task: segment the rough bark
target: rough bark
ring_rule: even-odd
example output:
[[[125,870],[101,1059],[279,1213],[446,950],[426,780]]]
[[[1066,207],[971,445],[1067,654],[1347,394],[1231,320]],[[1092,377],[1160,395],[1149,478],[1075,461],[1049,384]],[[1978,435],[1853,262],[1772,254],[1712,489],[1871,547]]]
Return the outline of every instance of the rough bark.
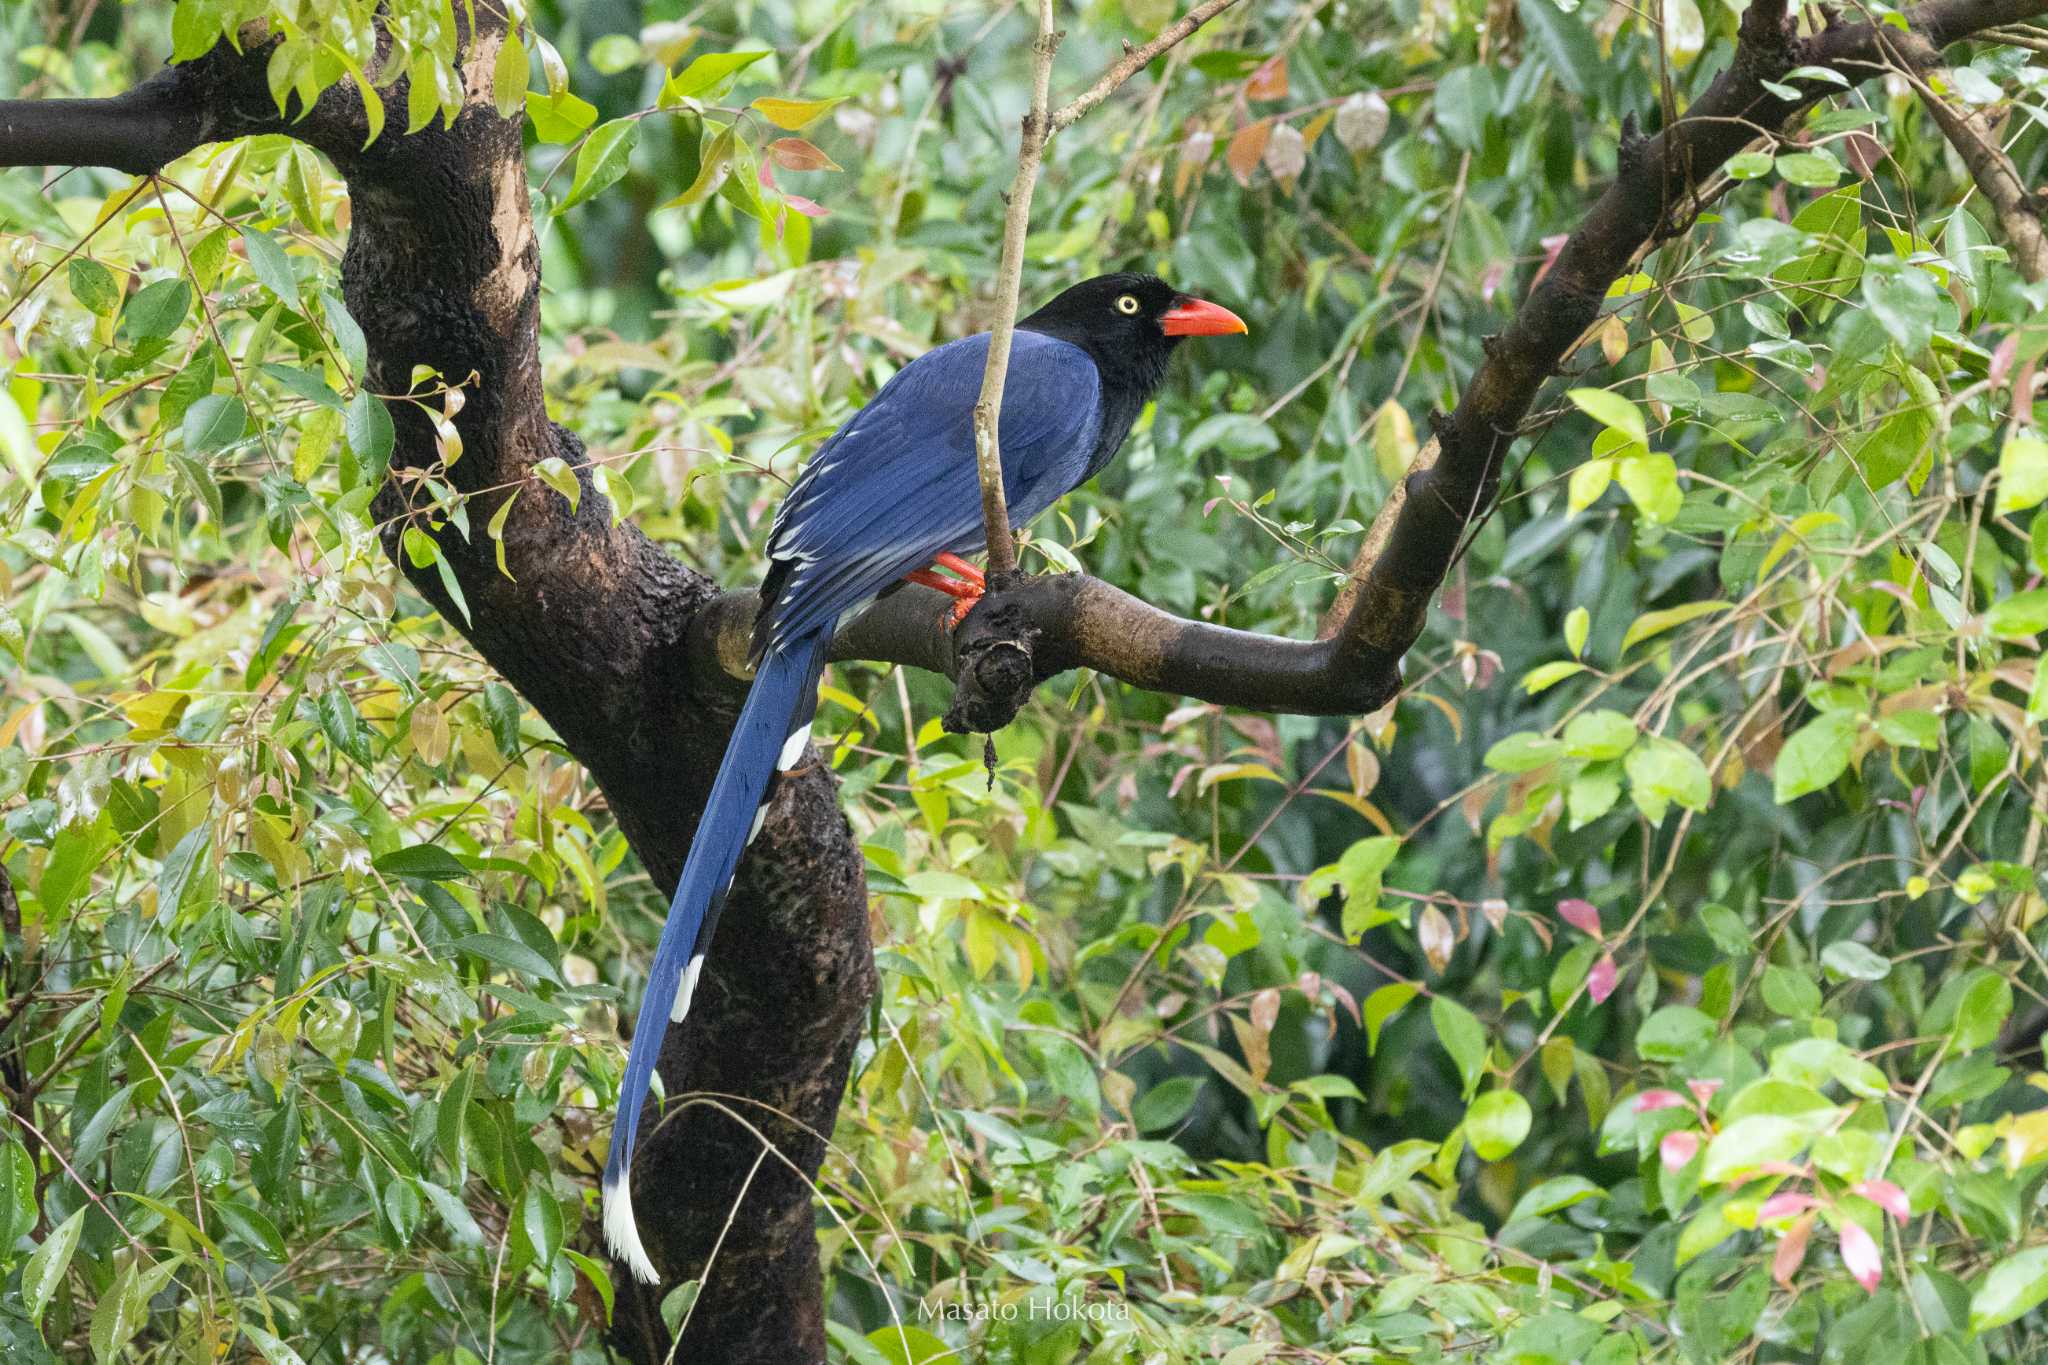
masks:
[[[0,163],[32,157],[148,171],[208,138],[286,131],[326,153],[348,183],[353,220],[342,268],[343,295],[369,346],[368,388],[384,395],[406,393],[416,364],[463,385],[468,402],[455,420],[465,449],[446,477],[458,491],[520,489],[502,532],[510,578],[498,571],[489,539],[430,529],[462,588],[468,619],[445,596],[433,569],[415,570],[399,546],[406,525],[430,528],[429,505],[407,473],[438,464],[432,425],[418,403],[388,401],[397,434],[392,475],[374,505],[393,561],[546,720],[591,774],[657,887],[674,887],[737,708],[732,683],[688,666],[692,618],[718,595],[710,582],[663,553],[630,524],[612,527],[606,501],[586,479],[577,512],[529,473],[549,455],[580,465],[581,443],[545,417],[538,356],[539,263],[518,121],[496,115],[488,88],[500,27],[483,11],[463,64],[472,98],[452,128],[367,139],[361,105],[347,84],[328,91],[304,120],[280,119],[263,83],[263,53],[225,49],[153,76],[99,119],[57,105],[0,105]],[[827,772],[814,765],[783,785],[766,827],[739,871],[690,1021],[668,1034],[659,1066],[668,1095],[721,1094],[791,1159],[760,1163],[757,1138],[709,1105],[688,1108],[642,1140],[635,1201],[651,1254],[674,1283],[697,1276],[748,1176],[753,1180],[700,1295],[680,1358],[741,1362],[824,1360],[823,1304],[809,1189],[835,1116],[875,982],[862,863]],[[621,1273],[613,1340],[628,1358],[656,1363],[668,1353],[656,1296]],[[481,528],[508,494],[491,491],[471,500],[470,524]]]

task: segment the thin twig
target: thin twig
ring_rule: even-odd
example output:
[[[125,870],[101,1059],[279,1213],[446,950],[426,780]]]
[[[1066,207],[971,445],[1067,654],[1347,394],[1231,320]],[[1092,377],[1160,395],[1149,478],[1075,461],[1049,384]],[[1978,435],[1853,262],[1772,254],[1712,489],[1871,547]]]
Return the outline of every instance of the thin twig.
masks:
[[[990,576],[1013,573],[1017,563],[1002,477],[998,427],[1020,293],[1024,249],[1029,227],[1030,207],[1046,147],[1054,135],[1078,121],[1152,60],[1184,40],[1236,0],[1205,0],[1146,44],[1127,51],[1084,92],[1055,111],[1049,106],[1053,60],[1065,34],[1055,26],[1054,0],[1038,0],[1039,32],[1035,43],[1031,107],[1023,121],[1017,171],[1009,194],[997,284],[997,303],[982,386],[973,417],[978,478],[980,483]]]

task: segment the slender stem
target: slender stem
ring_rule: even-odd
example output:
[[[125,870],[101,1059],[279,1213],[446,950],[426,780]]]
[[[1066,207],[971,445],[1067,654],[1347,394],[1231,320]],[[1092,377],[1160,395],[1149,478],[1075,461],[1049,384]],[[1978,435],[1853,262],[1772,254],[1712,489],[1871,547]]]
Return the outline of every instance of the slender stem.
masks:
[[[998,429],[1020,291],[1024,247],[1029,225],[1029,210],[1049,132],[1049,93],[1053,60],[1064,34],[1055,28],[1053,0],[1039,0],[1039,35],[1034,47],[1033,95],[1030,110],[1023,121],[1018,168],[1010,190],[997,288],[997,308],[980,395],[973,414],[977,464],[987,545],[989,575],[1007,574],[1016,568],[1016,555],[1003,486]]]
[[[1003,484],[998,428],[1021,286],[1024,248],[1029,229],[1030,205],[1048,144],[1054,135],[1079,120],[1155,58],[1181,42],[1237,0],[1204,0],[1146,44],[1129,49],[1080,95],[1054,112],[1050,104],[1051,67],[1065,33],[1055,27],[1054,0],[1038,0],[1039,34],[1035,43],[1031,109],[1023,120],[1017,171],[1009,194],[997,284],[997,303],[983,383],[972,417],[990,576],[1011,573],[1016,567],[1016,553]]]

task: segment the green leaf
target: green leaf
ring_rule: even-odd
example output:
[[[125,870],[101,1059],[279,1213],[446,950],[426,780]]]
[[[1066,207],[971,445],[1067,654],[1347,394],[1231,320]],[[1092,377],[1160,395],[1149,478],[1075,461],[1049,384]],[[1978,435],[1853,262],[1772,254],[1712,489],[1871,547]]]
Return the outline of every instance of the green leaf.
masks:
[[[1778,1115],[1758,1114],[1738,1119],[1727,1125],[1708,1145],[1701,1173],[1702,1183],[1732,1183],[1742,1179],[1766,1162],[1792,1162],[1806,1147],[1815,1134],[1806,1122]]]
[[[1936,414],[1930,407],[1903,407],[1887,418],[1855,447],[1852,457],[1872,490],[1881,489],[1905,476],[1920,463],[1936,427]]]
[[[1930,345],[1941,296],[1931,273],[1916,266],[1901,264],[1879,269],[1875,263],[1863,274],[1862,293],[1874,319],[1907,356],[1918,356]]]
[[[624,175],[639,137],[640,119],[622,118],[605,123],[591,133],[578,153],[573,182],[569,192],[555,209],[560,212],[607,189]]]
[[[548,95],[529,91],[525,95],[526,108],[539,141],[555,144],[567,144],[573,142],[596,121],[598,111],[593,105],[565,89]]]
[[[1432,998],[1430,1014],[1439,1040],[1458,1068],[1462,1081],[1462,1093],[1468,1099],[1473,1095],[1484,1072],[1488,1048],[1483,1026],[1469,1010],[1448,996],[1439,995]]]
[[[103,1365],[115,1360],[146,1319],[146,1300],[139,1291],[138,1262],[131,1261],[119,1272],[114,1281],[100,1296],[90,1323],[89,1338],[96,1362]]]
[[[1646,612],[1637,617],[1625,632],[1622,645],[1623,653],[1635,645],[1680,625],[1712,613],[1731,609],[1734,603],[1717,599],[1688,603],[1675,607]]]
[[[1738,153],[1727,161],[1724,168],[1732,179],[1739,180],[1755,179],[1767,174],[1773,169],[1774,161],[1770,154],[1759,151]]]
[[[301,306],[297,278],[286,253],[268,233],[244,228],[241,235],[252,271],[260,282],[276,297],[295,310]]]
[[[72,259],[67,269],[68,281],[74,298],[88,311],[103,316],[110,315],[120,300],[121,290],[112,273],[97,261],[81,256]]]
[[[443,848],[430,844],[419,844],[400,848],[376,858],[372,866],[386,875],[430,881],[459,881],[472,876],[471,870]]]
[[[572,513],[577,510],[580,500],[581,487],[575,473],[560,456],[550,456],[533,465],[533,473],[548,486],[560,494],[568,503]]]
[[[2001,451],[1998,467],[1999,483],[1995,511],[2001,515],[2027,510],[2048,499],[2048,442],[2032,435],[2015,435],[2006,441]]]
[[[1829,945],[1821,954],[1821,961],[1826,968],[1847,979],[1870,981],[1882,980],[1890,973],[1892,964],[1889,960],[1860,943],[1850,940],[1841,940]]]
[[[351,377],[361,379],[367,368],[367,342],[360,327],[339,297],[330,293],[321,297],[323,313],[335,346],[343,360]]]
[[[32,1321],[39,1321],[60,1285],[79,1242],[87,1210],[80,1207],[49,1235],[30,1257],[22,1273],[21,1286],[27,1317]]]
[[[1795,733],[1785,744],[1777,758],[1774,776],[1774,794],[1778,805],[1830,785],[1848,769],[1860,727],[1859,717],[1850,711],[1825,712]]]
[[[543,1267],[549,1265],[563,1245],[564,1227],[560,1205],[553,1195],[544,1175],[535,1175],[528,1182],[520,1208],[520,1226],[536,1262]]]
[[[1616,759],[1624,755],[1633,747],[1638,737],[1638,731],[1634,721],[1627,715],[1611,710],[1598,709],[1578,714],[1567,724],[1562,738],[1566,753],[1573,757],[1594,760]]]
[[[1645,737],[1628,753],[1625,764],[1633,800],[1653,822],[1661,820],[1668,802],[1692,811],[1705,811],[1711,799],[1712,781],[1703,761],[1688,746],[1660,737]]]
[[[560,985],[562,980],[553,965],[533,949],[514,939],[490,933],[476,933],[457,939],[449,945],[452,950],[477,956],[496,965],[517,971],[530,977]]]
[[[182,324],[189,310],[192,296],[190,288],[183,278],[161,280],[146,285],[129,298],[116,329],[116,339],[130,346],[143,341],[170,337]]]
[[[1482,759],[1486,767],[1502,773],[1515,774],[1537,770],[1565,756],[1565,746],[1561,741],[1529,732],[1519,732],[1510,735],[1492,745]]]
[[[368,474],[367,482],[378,482],[389,465],[395,442],[395,427],[385,404],[367,389],[359,389],[344,409],[344,434],[349,447]]]
[[[10,1139],[0,1150],[0,1248],[9,1248],[35,1226],[39,1216],[35,1193],[36,1175],[33,1161],[19,1142]]]
[[[1378,1038],[1386,1021],[1419,994],[1419,986],[1411,982],[1395,982],[1379,987],[1368,996],[1362,1007],[1362,1018],[1368,1034],[1368,1055],[1376,1054]]]
[[[1620,432],[1634,443],[1647,446],[1647,431],[1641,410],[1630,400],[1610,390],[1587,388],[1575,388],[1567,391],[1566,397],[1576,406],[1610,429]]]
[[[1657,1009],[1641,1025],[1636,1036],[1636,1050],[1647,1061],[1667,1063],[1679,1062],[1711,1041],[1715,1034],[1715,1021],[1698,1009],[1683,1005],[1670,1005]]]
[[[247,427],[247,413],[240,399],[231,395],[211,394],[197,400],[187,409],[181,424],[181,435],[187,450],[195,454],[211,453],[226,449],[242,439]]]
[[[705,54],[698,57],[664,84],[660,96],[661,105],[666,108],[678,101],[705,93],[752,64],[772,54],[764,50]]]
[[[1195,1076],[1180,1075],[1170,1077],[1151,1087],[1132,1106],[1132,1118],[1141,1132],[1154,1132],[1175,1127],[1193,1107],[1203,1087],[1203,1079]]]
[[[2018,1319],[2048,1299],[2048,1247],[2037,1246],[2006,1257],[1991,1268],[1970,1297],[1970,1331],[1979,1334],[1994,1330]]]
[[[1683,496],[1678,483],[1676,464],[1668,454],[1653,453],[1620,459],[1614,465],[1615,478],[1640,513],[1653,524],[1663,524],[1674,520],[1682,509]]]
[[[1530,1131],[1533,1115],[1528,1102],[1514,1090],[1496,1089],[1478,1097],[1468,1108],[1464,1122],[1465,1131],[1474,1151],[1485,1161],[1496,1161],[1506,1157],[1519,1147]]]
[[[2003,639],[2019,639],[2048,631],[2048,588],[2035,588],[2004,599],[1995,604],[1986,615],[1986,627],[1992,636]]]
[[[1823,150],[1811,150],[1786,154],[1778,157],[1775,162],[1779,175],[1792,184],[1810,188],[1825,188],[1838,184],[1844,171],[1839,161]]]
[[[530,74],[529,59],[519,34],[515,28],[506,33],[494,60],[492,89],[494,106],[500,117],[510,118],[522,109]]]

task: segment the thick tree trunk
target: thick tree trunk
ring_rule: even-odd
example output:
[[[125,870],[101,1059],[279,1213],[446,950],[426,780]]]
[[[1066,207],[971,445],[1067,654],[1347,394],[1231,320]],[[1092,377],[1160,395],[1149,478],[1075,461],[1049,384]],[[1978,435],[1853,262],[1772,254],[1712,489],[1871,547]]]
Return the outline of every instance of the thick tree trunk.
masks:
[[[344,300],[368,342],[368,388],[384,396],[407,393],[421,364],[464,390],[461,457],[442,477],[466,495],[473,541],[436,520],[415,473],[439,465],[432,423],[418,402],[387,401],[397,435],[391,476],[374,504],[387,551],[418,589],[541,714],[593,777],[657,887],[674,887],[744,690],[720,669],[692,665],[693,619],[718,597],[715,585],[665,554],[629,523],[617,526],[585,470],[578,509],[530,475],[534,463],[555,455],[579,467],[582,443],[546,417],[538,356],[539,262],[518,118],[500,117],[490,102],[491,70],[502,30],[482,8],[462,66],[471,97],[451,130],[436,123],[410,137],[389,129],[368,146],[360,101],[346,83],[329,91],[304,121],[281,122],[263,82],[263,55],[222,50],[146,82],[137,104],[194,111],[185,121],[208,137],[286,130],[327,153],[348,184],[353,222],[342,266]],[[668,1285],[704,1278],[679,1359],[772,1365],[825,1359],[821,1284],[810,1194],[875,984],[862,859],[820,764],[783,783],[763,832],[741,865],[689,1022],[669,1032],[659,1066],[668,1096],[716,1095],[724,1108],[692,1104],[643,1139],[635,1173],[640,1227]],[[629,1359],[658,1363],[669,1352],[658,1297],[620,1269],[613,1341]],[[431,533],[461,588],[468,615],[448,599],[433,568],[417,569],[401,546],[408,526]],[[480,530],[517,489],[502,535],[510,578],[497,569],[494,545]],[[763,1136],[787,1159],[760,1160]],[[723,1231],[725,1239],[707,1276],[704,1262]]]

